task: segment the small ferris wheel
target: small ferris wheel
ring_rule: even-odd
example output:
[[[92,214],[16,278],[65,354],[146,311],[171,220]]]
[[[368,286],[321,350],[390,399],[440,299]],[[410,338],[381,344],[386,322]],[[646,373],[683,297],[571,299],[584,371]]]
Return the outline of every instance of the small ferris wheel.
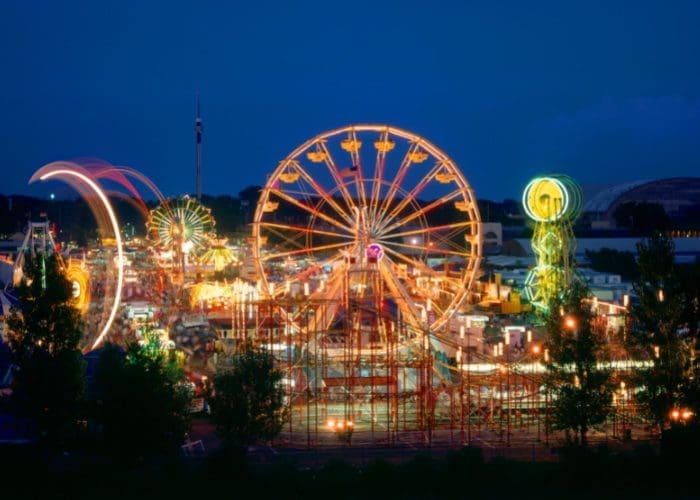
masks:
[[[212,236],[215,223],[210,210],[195,199],[188,196],[184,196],[163,203],[151,211],[147,224],[148,236],[157,250],[170,254],[173,259],[181,260],[186,257],[195,258],[205,252]]]

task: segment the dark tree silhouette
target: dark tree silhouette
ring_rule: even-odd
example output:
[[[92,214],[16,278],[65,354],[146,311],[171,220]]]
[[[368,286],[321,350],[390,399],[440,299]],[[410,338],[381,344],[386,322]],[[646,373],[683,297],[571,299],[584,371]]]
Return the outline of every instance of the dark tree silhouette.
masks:
[[[670,411],[681,404],[693,381],[691,377],[692,371],[691,352],[692,339],[686,324],[689,301],[681,285],[674,262],[674,246],[672,240],[664,234],[656,233],[637,245],[638,252],[639,278],[633,288],[639,302],[632,308],[631,346],[653,363],[652,368],[638,373],[638,383],[641,388],[638,398],[644,405],[650,419],[661,428],[668,419]]]
[[[184,372],[175,352],[162,350],[159,341],[155,336],[147,335],[147,341],[143,346],[131,344],[126,352],[113,345],[106,345],[100,355],[95,371],[96,393],[94,399],[95,417],[103,428],[103,436],[106,449],[116,456],[130,460],[175,454],[184,441],[190,426],[190,410],[192,402],[192,391],[185,383]]]
[[[252,443],[260,439],[271,440],[281,431],[285,417],[284,392],[280,384],[282,377],[282,372],[275,368],[272,356],[266,350],[258,350],[247,344],[241,352],[230,359],[230,367],[219,371],[214,377],[212,392],[210,399],[211,419],[217,428],[217,432],[231,445],[244,445]]]
[[[71,305],[71,286],[64,276],[55,257],[42,255],[27,260],[25,280],[15,289],[21,309],[13,310],[7,322],[10,346],[15,367],[12,400],[12,407],[19,416],[33,423],[48,443],[62,447],[75,435],[85,393],[84,364],[78,345],[81,335],[80,313]]]
[[[545,346],[550,352],[550,361],[546,364],[548,388],[556,395],[553,402],[552,428],[574,433],[574,441],[583,447],[587,447],[587,434],[591,428],[604,422],[609,413],[612,396],[609,371],[599,368],[597,364],[604,358],[605,341],[603,332],[594,327],[594,314],[582,300],[589,296],[589,291],[582,283],[577,281],[567,291],[563,298],[552,304],[547,321],[547,335]]]

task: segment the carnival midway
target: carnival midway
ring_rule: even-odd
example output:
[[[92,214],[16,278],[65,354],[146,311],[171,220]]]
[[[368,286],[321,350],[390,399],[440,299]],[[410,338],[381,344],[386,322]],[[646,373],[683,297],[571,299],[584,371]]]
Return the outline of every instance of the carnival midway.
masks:
[[[122,345],[142,339],[146,331],[157,333],[163,347],[179,352],[196,393],[201,395],[223,359],[250,343],[268,351],[283,374],[287,420],[276,444],[295,446],[337,446],[339,437],[349,446],[445,443],[487,446],[553,442],[561,437],[551,431],[552,392],[544,380],[549,356],[542,317],[552,300],[577,279],[572,225],[581,208],[581,193],[575,181],[563,175],[542,175],[523,187],[523,210],[533,227],[532,247],[536,258],[521,286],[509,285],[484,269],[484,228],[474,193],[462,169],[431,141],[410,132],[385,125],[352,125],[323,133],[297,147],[268,174],[255,207],[249,234],[231,241],[217,234],[215,216],[201,201],[199,170],[196,196],[165,197],[157,187],[158,182],[131,168],[99,163],[53,162],[38,169],[29,182],[63,182],[71,186],[91,208],[102,239],[84,248],[57,245],[50,221],[29,222],[6,293],[23,279],[22,268],[26,254],[56,252],[73,287],[74,304],[83,314],[82,348],[86,354],[109,342]],[[613,410],[604,424],[591,431],[591,439],[620,439],[649,431],[637,404],[631,372],[649,363],[629,356],[622,343],[628,327],[628,295],[607,301],[592,298],[588,304],[598,326],[604,329],[610,357],[603,362],[614,374]],[[146,237],[126,235],[111,201],[117,196],[130,199],[142,214]],[[143,199],[157,199],[157,207],[149,209]]]

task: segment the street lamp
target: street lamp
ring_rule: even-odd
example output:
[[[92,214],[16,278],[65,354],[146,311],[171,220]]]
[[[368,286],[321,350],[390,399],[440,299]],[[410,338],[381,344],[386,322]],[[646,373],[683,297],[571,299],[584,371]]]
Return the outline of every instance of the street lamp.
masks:
[[[685,424],[692,418],[693,414],[689,409],[685,408],[673,408],[670,413],[670,419],[675,423],[680,423]]]
[[[568,330],[575,331],[577,325],[576,322],[575,318],[572,316],[566,316],[564,323],[565,326]]]

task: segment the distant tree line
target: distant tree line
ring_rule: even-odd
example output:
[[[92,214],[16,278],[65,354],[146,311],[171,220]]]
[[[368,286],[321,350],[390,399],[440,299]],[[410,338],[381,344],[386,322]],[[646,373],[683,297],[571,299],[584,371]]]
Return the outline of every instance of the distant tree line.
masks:
[[[0,239],[24,230],[28,221],[37,221],[46,217],[54,225],[60,240],[77,242],[81,246],[98,237],[98,228],[88,205],[82,198],[48,200],[19,195],[0,195]],[[211,210],[215,220],[217,234],[227,237],[237,234],[249,232],[249,226],[253,219],[262,186],[248,186],[235,196],[226,195],[216,196],[202,195],[202,203]],[[477,200],[483,222],[499,222],[506,226],[519,226],[523,224],[521,207],[518,201],[507,199],[502,202],[496,202],[488,200]],[[122,227],[132,226],[135,235],[145,235],[146,223],[134,200],[123,198],[113,198],[112,201],[119,218]],[[459,212],[449,203],[429,212],[426,216],[430,225],[448,224],[462,218],[463,214]],[[277,220],[293,223],[306,223],[309,215],[298,207],[280,200],[280,204],[274,216]],[[155,208],[156,202],[148,200],[145,205],[150,209]],[[419,200],[417,204],[427,204],[430,200]],[[320,210],[331,210],[326,206],[320,204]]]

